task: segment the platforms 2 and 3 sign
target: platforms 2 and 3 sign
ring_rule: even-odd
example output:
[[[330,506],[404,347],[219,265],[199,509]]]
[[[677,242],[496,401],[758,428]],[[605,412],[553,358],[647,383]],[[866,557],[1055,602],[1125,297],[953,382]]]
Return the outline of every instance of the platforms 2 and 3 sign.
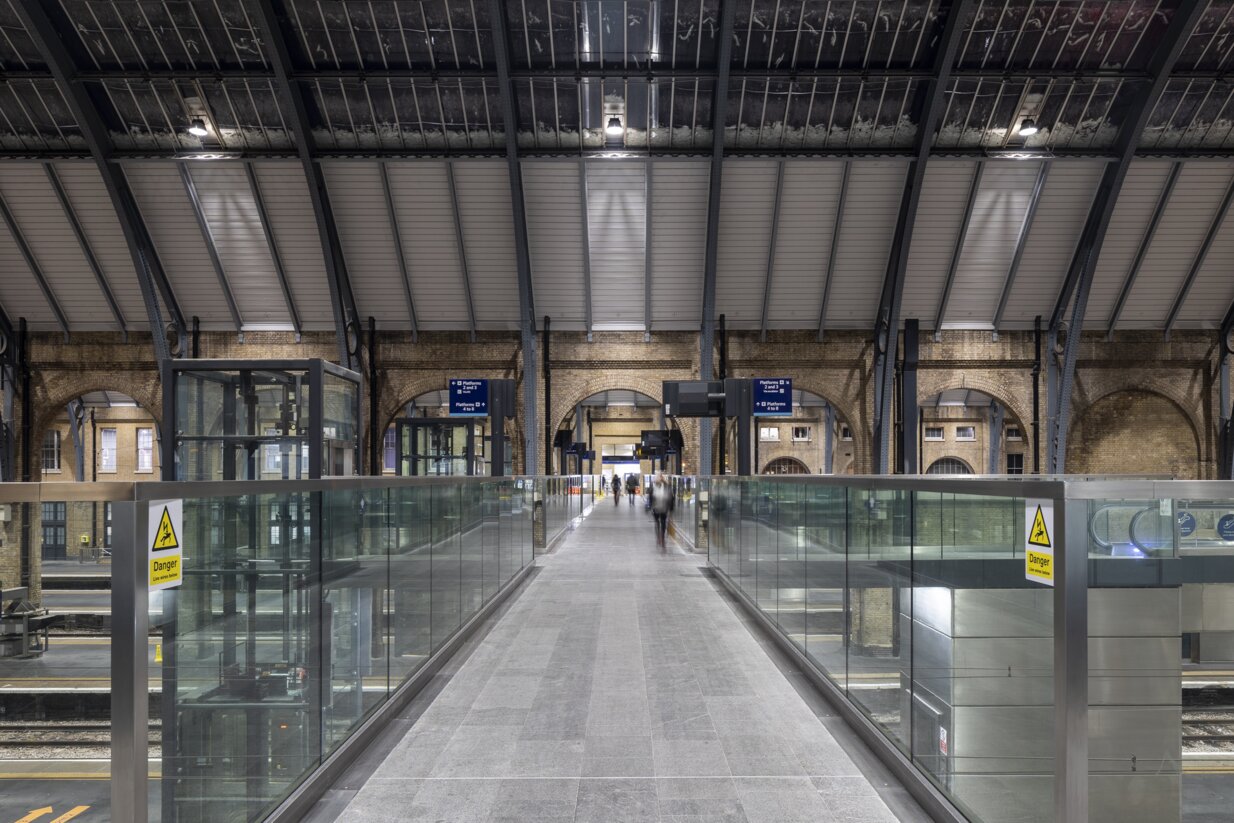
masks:
[[[752,413],[754,417],[775,416],[780,417],[792,415],[792,378],[753,378],[752,382]]]
[[[1037,499],[1027,498],[1025,502],[1025,572],[1027,580],[1054,587],[1055,571],[1055,559],[1053,547],[1054,531],[1054,518],[1053,501],[1049,499]]]
[[[489,381],[485,379],[449,379],[449,415],[453,417],[487,417],[489,413]]]
[[[149,591],[157,591],[180,586],[183,578],[183,499],[150,501],[149,510],[150,537],[148,543]]]

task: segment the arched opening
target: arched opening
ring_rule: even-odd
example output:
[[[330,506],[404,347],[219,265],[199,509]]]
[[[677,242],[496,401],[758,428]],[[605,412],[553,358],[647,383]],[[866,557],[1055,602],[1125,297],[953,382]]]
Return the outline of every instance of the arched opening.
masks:
[[[781,458],[788,458],[804,466],[805,471],[788,473],[853,474],[855,466],[853,430],[846,418],[825,398],[807,390],[794,388],[791,414],[785,417],[757,417],[752,426],[752,463],[756,472],[758,466],[769,466]],[[724,451],[726,473],[737,473],[737,426],[735,420],[730,420],[723,435],[727,438]],[[715,458],[719,460],[717,439]]]
[[[489,475],[492,450],[490,418],[451,417],[449,410],[449,390],[442,388],[421,393],[400,407],[400,412],[388,424],[384,433],[381,452],[381,473],[386,475],[431,476]],[[515,420],[505,420],[505,476],[513,475],[513,446],[518,440]]]
[[[639,457],[639,449],[643,442],[643,432],[676,431],[675,422],[663,420],[660,401],[646,394],[632,389],[610,389],[593,393],[579,402],[571,412],[558,421],[552,442],[545,445],[553,450],[553,466],[559,474],[577,473],[624,477],[628,475],[642,476],[653,472],[667,463],[678,466],[679,453],[653,459]]]
[[[763,469],[762,474],[767,475],[788,475],[809,474],[809,469],[805,464],[796,458],[790,457],[781,457],[771,460]]]
[[[977,471],[987,474],[1020,474],[1033,470],[1030,449],[1022,422],[1003,402],[982,391],[966,388],[953,388],[921,400],[918,438],[919,466],[931,466],[945,458],[959,458],[966,466],[968,475]]]
[[[1136,389],[1118,391],[1098,399],[1074,419],[1068,434],[1065,470],[1072,474],[1133,474],[1168,475],[1178,479],[1197,479],[1200,473],[1199,446],[1194,426],[1179,406],[1165,396],[1149,391]]]
[[[948,456],[938,459],[931,463],[924,474],[931,475],[970,475],[974,474],[972,467],[962,459]]]

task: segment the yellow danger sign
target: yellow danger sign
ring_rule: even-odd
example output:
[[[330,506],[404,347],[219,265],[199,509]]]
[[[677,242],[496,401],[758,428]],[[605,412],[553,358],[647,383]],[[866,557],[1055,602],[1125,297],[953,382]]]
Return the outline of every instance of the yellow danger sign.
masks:
[[[1053,587],[1055,578],[1054,556],[1051,534],[1054,530],[1053,499],[1025,499],[1025,526],[1024,539],[1026,580]]]
[[[153,551],[159,551],[179,548],[179,543],[173,523],[167,506],[164,506],[152,547]]]
[[[1051,548],[1052,546],[1042,507],[1038,504],[1036,511],[1029,533],[1027,541],[1029,545],[1037,546],[1047,548]]]

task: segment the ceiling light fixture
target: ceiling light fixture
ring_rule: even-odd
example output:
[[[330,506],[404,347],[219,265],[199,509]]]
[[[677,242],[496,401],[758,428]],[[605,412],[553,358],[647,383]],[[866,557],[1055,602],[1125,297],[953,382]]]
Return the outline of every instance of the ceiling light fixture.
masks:
[[[188,130],[190,134],[199,137],[204,137],[208,135],[208,131],[203,120],[198,118],[192,120]]]
[[[1030,118],[1026,118],[1022,123],[1018,131],[1019,136],[1024,137],[1029,137],[1038,133],[1039,129],[1034,120]]]
[[[606,134],[611,137],[621,137],[623,134],[623,129],[620,117],[614,116],[609,118],[606,129]]]

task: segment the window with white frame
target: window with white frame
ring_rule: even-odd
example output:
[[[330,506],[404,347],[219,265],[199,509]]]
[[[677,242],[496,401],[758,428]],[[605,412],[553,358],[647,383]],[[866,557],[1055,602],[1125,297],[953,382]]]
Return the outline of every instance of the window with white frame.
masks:
[[[976,439],[975,426],[968,425],[970,426],[956,426],[956,441],[975,441]]]
[[[1021,441],[1023,437],[1021,429],[1017,426],[1008,426],[1005,433],[1006,439],[1010,441]]]
[[[847,424],[843,424],[840,428],[840,434],[841,440],[847,441],[851,441],[853,438],[852,433],[850,428]]]
[[[940,426],[928,426],[924,428],[924,440],[929,441],[942,441],[945,439],[944,428]]]
[[[780,435],[779,427],[773,426],[767,427],[759,427],[759,439],[763,442],[779,442],[780,438],[779,433]]]
[[[99,431],[100,440],[99,449],[99,472],[112,473],[117,472],[117,430],[113,428],[104,428]]]
[[[136,433],[137,447],[137,455],[136,471],[140,473],[148,473],[153,471],[153,428],[138,428]]]
[[[52,428],[44,433],[42,445],[42,471],[57,472],[61,471],[61,431]]]
[[[792,426],[792,440],[795,442],[807,442],[811,440],[812,430],[810,426]]]

